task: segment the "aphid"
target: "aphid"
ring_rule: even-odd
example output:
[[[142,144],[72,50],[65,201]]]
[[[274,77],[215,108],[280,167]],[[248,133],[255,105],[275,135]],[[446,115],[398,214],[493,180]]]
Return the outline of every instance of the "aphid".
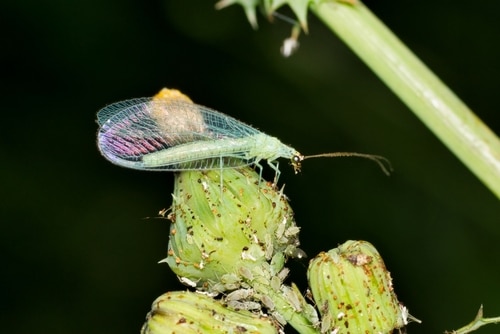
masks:
[[[275,305],[272,299],[267,295],[262,295],[261,300],[262,304],[270,311],[274,311],[275,307]]]
[[[297,291],[285,285],[281,285],[281,291],[289,304],[296,312],[301,312],[302,310],[302,306],[301,301],[298,295]]]
[[[196,287],[198,283],[186,277],[178,277],[179,281],[184,284],[190,287]]]
[[[231,300],[227,302],[227,306],[233,309],[237,310],[258,311],[261,309],[261,304],[257,302],[249,301],[241,301]]]
[[[252,289],[240,289],[233,291],[230,293],[225,297],[226,301],[240,301],[245,300],[251,298],[254,294],[254,290]]]

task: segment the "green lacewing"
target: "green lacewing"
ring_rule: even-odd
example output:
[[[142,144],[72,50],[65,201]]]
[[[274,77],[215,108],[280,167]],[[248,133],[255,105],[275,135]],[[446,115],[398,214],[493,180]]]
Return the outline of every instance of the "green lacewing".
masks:
[[[282,143],[279,139],[268,135],[236,119],[210,108],[195,104],[179,91],[163,89],[156,97],[132,99],[111,104],[97,112],[98,132],[98,147],[103,156],[115,165],[141,170],[166,171],[180,171],[229,168],[241,167],[253,164],[261,168],[260,161],[265,159],[279,177],[278,158],[288,158],[296,173],[300,171],[302,161],[309,158],[322,157],[356,156],[370,159],[376,162],[387,175],[390,168],[389,162],[383,157],[375,155],[347,152],[339,152],[305,156],[292,147]]]

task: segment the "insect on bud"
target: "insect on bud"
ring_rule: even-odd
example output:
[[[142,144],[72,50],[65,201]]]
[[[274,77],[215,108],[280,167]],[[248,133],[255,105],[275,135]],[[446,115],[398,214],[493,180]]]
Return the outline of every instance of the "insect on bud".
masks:
[[[154,301],[151,312],[147,315],[146,322],[143,326],[141,332],[143,334],[184,333],[184,334],[225,333],[257,333],[274,334],[279,332],[271,319],[251,312],[242,310],[236,311],[226,308],[221,302],[217,301],[210,297],[202,294],[186,291],[176,291],[174,292],[169,292],[161,296]]]
[[[242,281],[252,279],[252,273],[267,277],[275,275],[284,267],[284,258],[291,253],[298,253],[293,251],[298,245],[298,230],[293,217],[293,213],[285,196],[271,184],[263,181],[253,169],[247,168],[184,172],[176,174],[172,210],[170,217],[172,221],[168,253],[168,257],[164,260],[185,284],[212,293],[216,293],[239,288]]]
[[[393,289],[391,276],[377,250],[369,243],[365,241],[348,241],[327,253],[323,252],[311,260],[308,270],[308,278],[311,291],[321,316],[321,332],[348,333],[390,333],[395,329],[403,328],[408,322],[408,316],[407,309],[399,302]]]

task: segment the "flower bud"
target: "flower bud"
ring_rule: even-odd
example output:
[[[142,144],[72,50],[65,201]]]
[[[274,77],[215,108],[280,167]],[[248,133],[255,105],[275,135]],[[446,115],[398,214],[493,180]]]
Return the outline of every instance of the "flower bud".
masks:
[[[321,332],[350,333],[390,333],[395,329],[403,327],[407,324],[408,314],[406,308],[400,304],[393,289],[391,276],[377,250],[369,243],[365,241],[348,241],[327,253],[322,252],[310,262],[308,270],[308,278],[311,291],[321,316]]]
[[[177,291],[175,292],[169,292],[161,296],[154,301],[151,312],[147,315],[146,322],[142,328],[141,333],[146,334],[181,333],[187,334],[220,333],[265,333],[274,334],[279,332],[270,318],[261,315],[242,310],[236,311],[228,309],[224,305],[210,297],[202,294],[186,291]]]
[[[298,230],[293,217],[293,213],[285,196],[271,184],[264,182],[251,167],[201,171],[189,171],[176,174],[172,211],[170,215],[171,223],[168,257],[164,260],[184,283],[215,294],[219,292],[236,289],[242,286],[242,282],[251,278],[257,273],[265,279],[275,275],[283,268],[286,255],[293,254],[298,244]]]

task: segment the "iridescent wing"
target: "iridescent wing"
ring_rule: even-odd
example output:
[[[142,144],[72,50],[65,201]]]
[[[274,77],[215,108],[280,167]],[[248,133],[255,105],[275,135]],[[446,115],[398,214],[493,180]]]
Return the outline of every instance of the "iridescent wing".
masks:
[[[155,100],[151,98],[139,98],[111,104],[98,112],[97,121],[100,126],[98,133],[98,146],[102,154],[113,163],[126,167],[147,170],[180,170],[209,169],[242,166],[253,163],[256,159],[247,154],[252,145],[252,138],[261,132],[233,118],[209,108],[180,100]]]

